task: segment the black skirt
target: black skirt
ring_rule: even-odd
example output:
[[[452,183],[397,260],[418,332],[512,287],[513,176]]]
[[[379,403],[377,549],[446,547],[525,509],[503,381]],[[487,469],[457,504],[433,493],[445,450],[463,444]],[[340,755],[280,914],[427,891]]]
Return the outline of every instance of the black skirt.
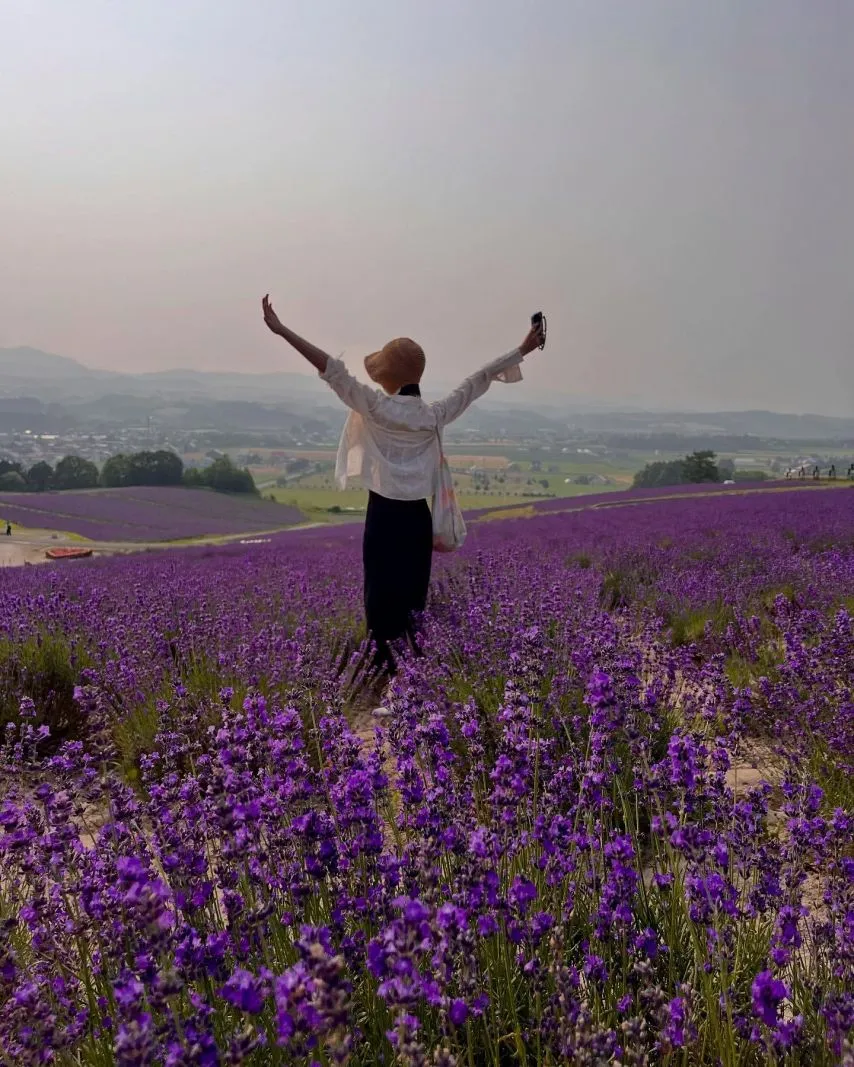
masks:
[[[375,667],[393,674],[395,667],[389,643],[405,638],[414,641],[412,625],[414,615],[424,611],[429,587],[432,559],[432,517],[426,500],[409,501],[393,500],[370,491],[363,538],[364,600],[368,631],[376,646]]]

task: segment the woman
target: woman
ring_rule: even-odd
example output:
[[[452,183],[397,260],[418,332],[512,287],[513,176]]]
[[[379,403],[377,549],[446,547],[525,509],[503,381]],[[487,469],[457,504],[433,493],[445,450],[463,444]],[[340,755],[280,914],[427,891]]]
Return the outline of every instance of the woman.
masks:
[[[358,382],[346,369],[341,360],[333,358],[280,323],[266,295],[262,302],[265,324],[303,355],[351,410],[341,436],[336,463],[336,483],[343,489],[350,477],[358,476],[369,494],[363,542],[364,598],[368,630],[376,649],[374,664],[378,672],[390,676],[396,672],[390,643],[405,637],[413,642],[413,617],[425,609],[430,576],[433,545],[432,522],[428,502],[436,488],[440,459],[440,436],[443,428],[457,418],[496,381],[509,383],[521,380],[520,362],[543,343],[542,326],[532,328],[519,347],[482,368],[444,399],[428,405],[421,399],[420,384],[427,360],[420,346],[409,338],[397,338],[364,359],[368,376],[382,388],[377,390]]]

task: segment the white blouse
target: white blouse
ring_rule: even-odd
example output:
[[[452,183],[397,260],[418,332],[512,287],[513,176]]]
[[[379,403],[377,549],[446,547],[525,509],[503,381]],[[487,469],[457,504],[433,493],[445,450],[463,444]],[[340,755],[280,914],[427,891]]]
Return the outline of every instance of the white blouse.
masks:
[[[361,383],[350,374],[341,360],[330,357],[322,377],[351,410],[342,433],[337,454],[335,475],[338,488],[346,488],[349,478],[358,477],[366,488],[390,499],[414,500],[431,498],[435,490],[440,460],[440,437],[442,429],[457,418],[496,381],[512,383],[522,380],[520,365],[524,358],[518,348],[483,367],[442,400],[429,404],[417,396],[390,395]]]

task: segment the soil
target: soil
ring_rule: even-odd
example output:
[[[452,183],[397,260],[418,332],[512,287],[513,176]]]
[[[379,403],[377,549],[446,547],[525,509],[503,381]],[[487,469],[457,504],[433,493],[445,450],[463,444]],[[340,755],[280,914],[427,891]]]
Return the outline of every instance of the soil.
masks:
[[[0,536],[0,567],[13,567],[46,562],[44,547],[17,541],[13,538]]]

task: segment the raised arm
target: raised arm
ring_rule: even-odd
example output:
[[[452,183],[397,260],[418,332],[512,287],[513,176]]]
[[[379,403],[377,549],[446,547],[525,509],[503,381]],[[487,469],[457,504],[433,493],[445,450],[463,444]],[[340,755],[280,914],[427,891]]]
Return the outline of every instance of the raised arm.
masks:
[[[361,383],[349,373],[341,360],[333,358],[283,325],[274,311],[267,295],[263,298],[262,305],[265,323],[271,331],[284,339],[311,363],[319,371],[322,378],[347,406],[363,415],[370,415],[379,400],[377,391]]]
[[[272,332],[280,336],[302,355],[322,374],[326,371],[328,362],[330,357],[324,352],[292,331],[281,322],[273,309],[267,293],[262,301],[263,314],[265,323]]]
[[[542,340],[541,330],[532,328],[519,347],[486,365],[469,377],[456,389],[444,399],[433,404],[439,426],[443,427],[461,416],[470,405],[487,391],[493,381],[516,382],[522,379],[520,365],[526,355],[538,348]]]

